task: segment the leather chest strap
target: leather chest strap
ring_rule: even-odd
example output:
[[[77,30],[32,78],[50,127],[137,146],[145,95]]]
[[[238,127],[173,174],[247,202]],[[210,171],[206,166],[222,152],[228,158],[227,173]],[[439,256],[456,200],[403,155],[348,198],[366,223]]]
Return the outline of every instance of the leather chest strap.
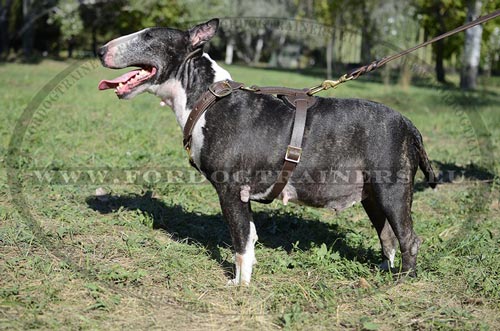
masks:
[[[307,111],[316,101],[316,99],[306,94],[306,92],[294,90],[287,90],[285,91],[277,91],[279,95],[283,95],[288,101],[290,103],[295,106],[295,114],[292,134],[291,139],[286,151],[284,159],[284,163],[277,180],[270,193],[266,198],[271,201],[278,197],[285,187],[293,172],[297,165],[300,161],[302,153],[302,144],[307,117]],[[280,92],[293,92],[286,95]]]
[[[260,94],[268,94],[283,97],[291,104],[295,107],[295,112],[293,128],[290,143],[287,148],[284,158],[284,163],[277,180],[270,193],[265,199],[270,202],[277,198],[283,190],[300,160],[302,152],[302,144],[307,116],[308,109],[316,102],[316,98],[307,94],[307,89],[303,90],[280,87],[256,87],[246,88],[243,83],[227,80],[212,83],[208,91],[204,92],[197,101],[186,122],[184,128],[184,136],[183,143],[192,164],[191,151],[192,133],[197,122],[204,112],[218,100],[230,94],[235,90],[242,88]]]
[[[191,161],[191,153],[190,153],[192,137],[192,133],[197,122],[204,112],[218,100],[230,94],[235,90],[244,86],[243,83],[236,82],[229,80],[225,80],[216,82],[209,86],[208,90],[202,94],[195,104],[193,109],[190,113],[183,130],[183,143],[184,147],[187,152]]]

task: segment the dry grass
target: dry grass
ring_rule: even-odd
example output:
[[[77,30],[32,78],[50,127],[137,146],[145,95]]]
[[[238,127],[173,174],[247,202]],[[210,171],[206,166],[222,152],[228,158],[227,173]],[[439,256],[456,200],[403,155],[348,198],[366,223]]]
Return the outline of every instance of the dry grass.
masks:
[[[52,76],[63,69],[65,64],[48,61],[36,66],[2,65],[0,75],[9,78],[1,83],[0,98],[7,109],[1,114],[4,125],[0,127],[2,167],[13,166],[22,184],[21,194],[15,192],[4,168],[0,170],[0,329],[117,329],[228,330],[265,329],[326,330],[339,329],[362,330],[497,329],[500,322],[499,259],[500,250],[498,178],[494,170],[498,165],[499,118],[496,114],[500,91],[494,89],[477,93],[484,100],[476,105],[489,132],[477,132],[481,139],[471,146],[463,133],[467,129],[457,117],[456,109],[439,98],[439,91],[424,87],[403,89],[357,81],[334,92],[341,95],[372,98],[393,106],[412,119],[423,133],[428,152],[437,169],[464,171],[464,179],[441,185],[436,192],[417,184],[413,209],[416,231],[425,240],[419,258],[418,279],[399,281],[377,269],[379,258],[378,240],[361,207],[357,206],[338,214],[294,205],[285,207],[278,203],[254,207],[259,240],[256,252],[258,262],[250,288],[224,286],[233,271],[229,235],[220,213],[217,198],[210,186],[165,183],[133,185],[87,182],[70,185],[57,185],[38,181],[31,170],[92,169],[188,169],[181,146],[181,134],[171,113],[157,106],[157,100],[143,95],[131,102],[119,102],[109,94],[96,92],[95,85],[104,72],[101,68],[83,78],[51,108],[24,141],[21,155],[9,156],[7,150],[13,129],[31,96]],[[288,73],[233,67],[234,79],[262,85],[310,86],[316,84],[317,78]],[[494,146],[491,152],[497,163],[484,169],[477,161],[477,152],[485,141]],[[100,185],[113,194],[109,201],[99,201],[93,194]],[[25,199],[22,206],[16,198],[20,196]],[[25,89],[12,89],[13,84]]]

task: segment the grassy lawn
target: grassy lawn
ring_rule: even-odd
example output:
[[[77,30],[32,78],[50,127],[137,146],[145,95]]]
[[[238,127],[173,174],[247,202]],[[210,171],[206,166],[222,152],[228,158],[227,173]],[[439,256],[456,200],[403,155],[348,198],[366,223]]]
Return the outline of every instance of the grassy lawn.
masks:
[[[1,139],[0,156],[0,329],[119,329],[222,330],[247,329],[366,330],[425,329],[496,330],[500,324],[500,233],[499,226],[500,84],[494,79],[482,82],[481,91],[465,95],[454,88],[443,90],[430,86],[403,88],[358,80],[322,95],[366,98],[385,103],[409,117],[420,130],[435,170],[455,174],[455,178],[433,191],[421,184],[423,175],[419,172],[413,207],[416,232],[425,240],[419,253],[418,278],[399,281],[377,269],[380,258],[378,238],[360,204],[337,214],[324,210],[274,202],[268,206],[253,204],[258,235],[253,283],[247,288],[225,286],[233,270],[229,234],[222,218],[215,191],[206,183],[176,184],[177,172],[192,173],[182,148],[182,136],[172,112],[151,95],[142,95],[131,101],[118,101],[113,92],[97,92],[97,81],[117,74],[101,67],[87,72],[56,98],[34,99],[44,101],[33,116],[22,116],[37,92],[69,63],[45,61],[38,65],[0,64]],[[322,79],[295,73],[231,66],[233,78],[248,84],[305,87],[316,85]],[[95,192],[100,186],[112,195],[109,199],[96,199]],[[12,135],[20,120],[28,130]],[[11,138],[16,139],[19,150],[8,152]],[[134,171],[141,174],[138,181],[128,180]],[[144,179],[159,173],[163,176],[159,181]],[[61,176],[62,181],[50,181],[49,175]],[[92,176],[106,176],[102,182]]]

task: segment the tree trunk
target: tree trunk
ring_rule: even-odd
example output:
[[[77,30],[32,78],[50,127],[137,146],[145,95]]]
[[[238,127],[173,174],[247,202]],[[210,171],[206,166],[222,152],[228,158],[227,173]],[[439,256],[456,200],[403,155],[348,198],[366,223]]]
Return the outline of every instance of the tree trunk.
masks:
[[[72,58],[73,54],[74,45],[75,45],[74,39],[72,36],[68,41],[68,58]],[[58,51],[57,53],[59,53]]]
[[[94,24],[92,27],[91,35],[92,33],[92,50],[94,54],[95,57],[97,57],[97,50],[98,46],[97,39],[97,28]]]
[[[370,14],[371,14],[369,10],[365,1],[362,2],[362,7],[363,23],[361,29],[361,54],[360,59],[363,64],[373,62],[372,55],[373,38],[373,34],[375,30],[372,25],[371,21],[372,21]]]
[[[259,29],[258,34],[258,38],[256,43],[255,50],[254,58],[253,60],[254,64],[258,64],[259,61],[261,56],[264,43],[264,36],[265,30],[263,29]]]
[[[476,88],[477,84],[477,79],[480,56],[482,32],[483,29],[481,25],[478,25],[465,31],[464,55],[463,60],[460,83],[460,88],[471,90]],[[466,3],[468,8],[466,22],[474,21],[481,13],[482,1],[478,0],[470,0]]]
[[[23,53],[24,57],[28,58],[32,55],[33,51],[34,39],[34,32],[32,18],[33,14],[32,5],[32,0],[23,0],[23,24],[25,28],[22,37]]]
[[[0,59],[7,57],[9,52],[9,39],[8,30],[9,20],[8,20],[10,13],[10,8],[12,4],[12,0],[7,0],[3,7],[0,2]]]
[[[444,84],[446,83],[444,63],[445,40],[441,40],[435,43],[435,48],[436,62],[435,69],[437,81]],[[440,8],[441,2],[437,2],[436,13],[437,17],[438,29],[436,35],[440,35],[446,32],[447,30],[444,17],[440,12]]]
[[[234,49],[234,38],[232,37],[230,37],[226,45],[225,63],[228,65],[231,65],[233,61]]]
[[[361,55],[360,57],[363,64],[372,62],[373,60],[371,55],[372,43],[372,42],[370,34],[367,28],[366,30],[363,26],[362,31],[362,38],[361,51]]]
[[[326,56],[327,75],[327,79],[331,80],[333,75],[332,74],[333,51],[333,39],[334,37],[332,33],[332,36],[330,36],[327,43]]]
[[[252,55],[253,51],[252,46],[252,36],[251,34],[247,32],[242,38],[241,43],[242,41],[241,48],[236,48],[236,52],[237,54],[239,59],[243,60],[247,65],[251,65],[253,59]]]
[[[411,63],[408,59],[409,58],[406,58],[401,61],[400,74],[399,79],[399,83],[403,90],[408,90],[411,85],[412,76]]]
[[[436,53],[436,60],[435,69],[437,81],[441,83],[446,83],[445,77],[444,62],[444,45],[442,40],[437,42],[436,43],[435,49]]]
[[[306,17],[309,19],[313,19],[314,17],[314,0],[308,0],[306,3]]]

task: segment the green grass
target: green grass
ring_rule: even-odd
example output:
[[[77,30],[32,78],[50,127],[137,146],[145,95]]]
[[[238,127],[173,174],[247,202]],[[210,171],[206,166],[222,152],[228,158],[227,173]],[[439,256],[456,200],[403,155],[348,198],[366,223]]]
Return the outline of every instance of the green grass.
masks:
[[[190,169],[181,145],[182,136],[171,110],[159,107],[159,100],[149,95],[142,95],[131,101],[118,101],[112,92],[97,92],[98,80],[116,73],[99,68],[80,79],[45,112],[37,111],[16,157],[7,154],[12,133],[26,106],[44,84],[66,67],[69,63],[45,61],[38,65],[0,64],[1,135],[0,156],[0,329],[187,329],[298,329],[321,330],[341,329],[362,330],[427,329],[496,330],[500,322],[500,272],[499,189],[500,118],[498,111],[500,88],[498,83],[482,82],[487,87],[467,96],[455,89],[441,91],[433,87],[411,87],[407,89],[363,81],[352,82],[324,95],[367,98],[382,102],[400,111],[412,120],[422,133],[427,151],[436,169],[456,171],[465,175],[432,191],[417,184],[413,208],[416,231],[424,240],[419,256],[418,279],[398,281],[377,269],[380,254],[377,236],[359,204],[340,213],[275,202],[268,206],[253,204],[259,240],[256,251],[257,261],[249,288],[224,286],[232,271],[232,256],[228,232],[222,219],[215,191],[206,184],[145,183],[141,184],[80,182],[74,185],[57,185],[38,181],[33,170],[96,169]],[[320,78],[291,73],[234,66],[229,68],[235,79],[249,84],[305,87],[317,84]],[[93,196],[100,185],[113,194],[109,201],[100,201]],[[8,161],[15,171],[7,176]],[[20,193],[16,193],[14,183],[21,183]]]

